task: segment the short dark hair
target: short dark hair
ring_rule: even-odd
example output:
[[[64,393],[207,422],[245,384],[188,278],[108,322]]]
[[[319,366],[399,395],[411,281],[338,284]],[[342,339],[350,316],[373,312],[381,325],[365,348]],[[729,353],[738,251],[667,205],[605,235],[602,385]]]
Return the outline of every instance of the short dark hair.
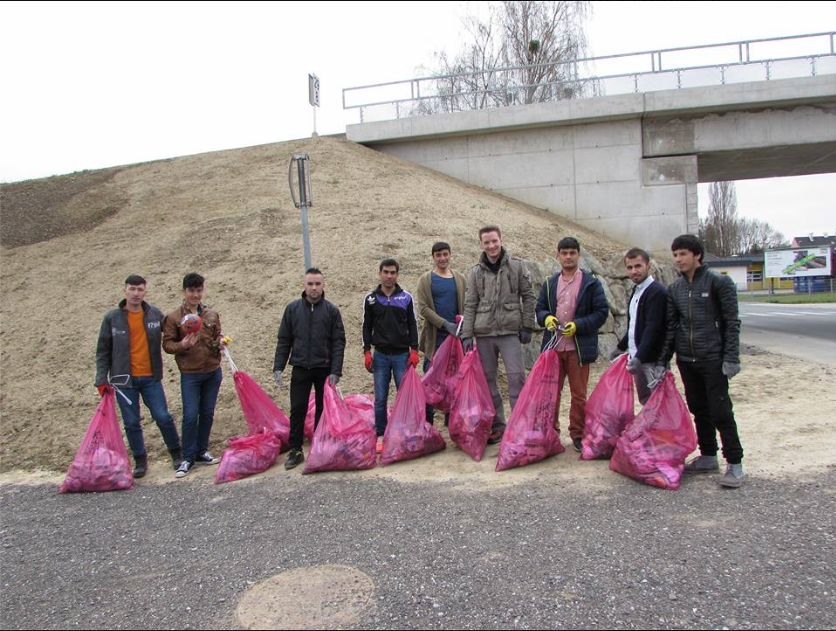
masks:
[[[498,226],[491,225],[482,227],[479,231],[479,236],[480,242],[482,235],[491,232],[496,232],[501,239],[502,237],[501,231]]]
[[[640,257],[644,259],[646,263],[650,263],[650,255],[644,250],[638,247],[634,247],[627,251],[624,258],[625,260],[629,258],[636,258]]]
[[[671,252],[682,249],[690,251],[697,257],[701,264],[704,253],[704,249],[702,244],[697,236],[690,234],[686,234],[676,237],[673,241],[671,247]]]
[[[557,250],[560,251],[566,249],[572,249],[576,250],[580,253],[580,245],[577,239],[573,237],[565,237],[559,241]]]
[[[384,267],[390,267],[394,266],[396,268],[396,272],[399,272],[399,268],[400,268],[399,264],[397,260],[393,258],[387,258],[382,260],[379,266],[379,272],[383,270]]]
[[[205,282],[205,278],[201,275],[195,272],[192,272],[185,275],[183,279],[183,289],[194,288],[199,288],[203,287]]]
[[[146,280],[142,276],[133,274],[127,277],[125,281],[125,286],[132,285],[136,286],[139,285],[147,285]]]
[[[433,254],[440,251],[446,250],[451,251],[451,247],[448,243],[439,241],[439,242],[434,243],[432,247],[431,252]]]
[[[314,274],[324,276],[323,272],[318,268],[314,267],[311,267],[306,270],[305,275]]]

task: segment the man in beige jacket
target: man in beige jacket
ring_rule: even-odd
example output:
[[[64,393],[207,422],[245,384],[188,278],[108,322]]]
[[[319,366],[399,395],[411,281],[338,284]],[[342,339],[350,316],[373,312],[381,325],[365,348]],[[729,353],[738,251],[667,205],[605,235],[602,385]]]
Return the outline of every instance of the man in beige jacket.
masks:
[[[506,425],[503,403],[497,382],[498,356],[502,356],[506,371],[511,409],[513,409],[525,381],[525,370],[521,345],[530,343],[535,323],[535,296],[530,275],[522,259],[510,255],[503,246],[501,232],[498,226],[485,226],[478,231],[483,253],[478,264],[472,268],[467,284],[462,334],[463,346],[467,352],[472,345],[474,335],[477,339],[481,362],[490,388],[496,412],[488,444],[500,442]]]
[[[432,253],[434,268],[420,277],[416,294],[419,315],[423,322],[420,334],[419,349],[425,355],[424,368],[425,375],[430,368],[433,356],[449,334],[455,335],[457,329],[456,316],[463,314],[466,284],[464,276],[450,268],[451,256],[451,248],[447,242],[437,242],[432,247]],[[430,405],[426,406],[426,421],[432,425],[434,421],[434,408]]]

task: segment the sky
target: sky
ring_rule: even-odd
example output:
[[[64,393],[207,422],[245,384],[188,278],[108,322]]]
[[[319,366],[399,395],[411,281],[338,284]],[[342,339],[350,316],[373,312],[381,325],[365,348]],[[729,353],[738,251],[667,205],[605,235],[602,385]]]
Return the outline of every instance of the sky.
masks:
[[[0,100],[0,181],[5,182],[308,137],[314,129],[313,109],[308,103],[308,73],[316,73],[321,83],[321,107],[316,110],[316,129],[320,134],[343,133],[346,125],[359,122],[356,110],[342,110],[342,88],[424,76],[434,65],[434,52],[456,53],[462,45],[462,16],[484,10],[484,2],[238,2],[5,2],[0,5],[0,59],[4,60]],[[836,2],[595,2],[587,30],[591,56],[836,30]],[[836,175],[745,181],[737,183],[739,214],[764,219],[787,236],[836,231]],[[699,187],[700,213],[706,211],[707,185]]]

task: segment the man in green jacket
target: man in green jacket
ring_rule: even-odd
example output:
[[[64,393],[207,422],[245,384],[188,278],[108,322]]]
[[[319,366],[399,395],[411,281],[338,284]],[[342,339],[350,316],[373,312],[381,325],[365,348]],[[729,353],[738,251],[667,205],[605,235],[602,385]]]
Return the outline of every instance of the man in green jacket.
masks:
[[[451,256],[451,248],[447,242],[437,242],[432,247],[431,251],[435,268],[420,277],[416,294],[419,315],[423,320],[419,342],[419,350],[425,354],[424,374],[429,370],[434,354],[449,335],[455,335],[457,329],[456,316],[463,314],[466,284],[464,276],[450,268]],[[434,408],[430,405],[426,406],[426,421],[432,425],[434,419]]]

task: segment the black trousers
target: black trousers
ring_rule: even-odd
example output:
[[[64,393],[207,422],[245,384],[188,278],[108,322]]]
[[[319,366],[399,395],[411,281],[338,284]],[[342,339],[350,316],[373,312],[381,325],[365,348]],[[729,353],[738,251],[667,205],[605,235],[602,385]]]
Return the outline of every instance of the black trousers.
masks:
[[[728,389],[728,379],[722,372],[722,362],[677,362],[685,389],[687,402],[690,412],[694,415],[700,453],[705,456],[716,456],[718,450],[717,433],[719,432],[722,445],[722,453],[729,464],[738,464],[742,461],[743,453],[733,412],[733,408]]]
[[[304,437],[304,424],[307,413],[311,387],[315,388],[316,411],[315,416],[315,428],[318,423],[322,414],[323,404],[324,385],[331,372],[329,367],[307,369],[294,365],[290,385],[290,401],[291,405],[290,424],[290,450],[301,450]]]

